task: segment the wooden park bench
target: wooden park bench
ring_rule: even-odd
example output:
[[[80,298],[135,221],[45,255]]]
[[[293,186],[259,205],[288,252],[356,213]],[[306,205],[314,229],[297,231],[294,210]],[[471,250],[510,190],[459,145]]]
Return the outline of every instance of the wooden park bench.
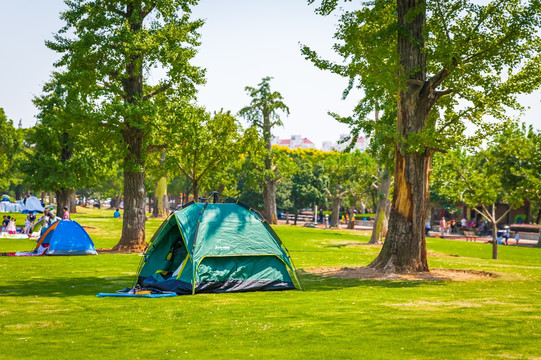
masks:
[[[476,237],[477,237],[474,231],[470,231],[464,230],[463,233],[465,236],[466,237],[466,241],[476,241]]]

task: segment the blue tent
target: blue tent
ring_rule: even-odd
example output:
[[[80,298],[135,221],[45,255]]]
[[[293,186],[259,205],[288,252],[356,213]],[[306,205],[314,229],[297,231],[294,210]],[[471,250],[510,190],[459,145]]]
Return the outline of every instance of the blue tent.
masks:
[[[39,239],[35,249],[47,247],[46,255],[97,255],[93,242],[83,227],[76,222],[71,220],[59,220],[51,225]]]

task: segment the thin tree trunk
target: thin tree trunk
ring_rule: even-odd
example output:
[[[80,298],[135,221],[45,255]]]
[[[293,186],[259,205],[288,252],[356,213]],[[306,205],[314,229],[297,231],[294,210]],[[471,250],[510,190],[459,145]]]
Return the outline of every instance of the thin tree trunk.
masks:
[[[194,200],[198,199],[199,195],[199,184],[197,180],[195,179],[193,179],[192,182],[192,191],[194,198]]]
[[[276,181],[267,179],[264,184],[263,194],[264,198],[264,210],[263,214],[265,218],[269,224],[277,224],[277,219],[276,212],[277,214],[276,197]]]
[[[158,217],[158,212],[157,199],[154,193],[148,195],[149,201],[149,212],[152,213],[152,217]]]
[[[332,203],[333,201],[332,207],[331,224],[330,226],[334,228],[339,227],[339,213],[341,205],[342,199],[340,196],[336,196],[332,198]]]
[[[377,244],[382,243],[384,235],[387,232],[388,218],[390,206],[389,196],[391,180],[391,176],[389,173],[387,166],[384,166],[380,179],[378,189],[378,200],[375,219],[372,233],[371,238],[369,242],[371,244]]]
[[[163,218],[167,217],[169,213],[168,209],[167,188],[167,177],[163,175],[160,179],[157,184],[156,189],[155,196],[156,194],[155,201],[155,208],[154,212],[153,217]]]
[[[497,231],[497,224],[495,210],[496,207],[494,203],[492,206],[492,212],[493,234],[492,259],[497,259],[498,257],[498,250]]]

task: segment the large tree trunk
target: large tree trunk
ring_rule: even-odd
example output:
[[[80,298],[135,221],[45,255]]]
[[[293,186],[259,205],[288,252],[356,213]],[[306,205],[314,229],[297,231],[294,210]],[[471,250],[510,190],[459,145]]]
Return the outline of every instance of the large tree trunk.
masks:
[[[74,203],[75,205],[75,190],[71,189],[62,189],[56,192],[57,204],[57,216],[62,218],[64,205],[65,205],[70,213],[74,213],[73,209],[75,208]]]
[[[264,183],[263,195],[264,199],[264,208],[263,215],[269,224],[277,224],[277,218],[276,213],[277,215],[276,196],[276,181],[267,179]]]
[[[416,152],[408,151],[407,144],[400,141],[396,146],[395,155],[395,168],[393,201],[390,213],[388,233],[383,247],[379,255],[369,266],[389,272],[409,272],[428,271],[424,225],[429,194],[428,186],[432,153],[428,150]],[[422,33],[426,17],[425,0],[397,0],[398,26],[398,50],[403,77],[407,79],[401,92],[398,104],[397,131],[406,141],[409,135],[418,133],[424,129],[431,109],[435,102],[431,87],[426,84],[426,56],[423,49],[425,43]]]
[[[124,210],[122,234],[120,241],[114,247],[115,250],[133,250],[137,251],[142,250],[146,247],[145,238],[145,224],[146,220],[145,197],[145,190],[144,186],[145,174],[143,152],[143,131],[132,128],[125,128],[124,135],[124,140],[128,145],[128,149],[124,163]]]
[[[389,198],[391,179],[387,166],[384,166],[381,173],[380,180],[378,188],[378,200],[375,220],[371,237],[369,244],[378,244],[382,243],[384,237],[387,231],[388,219],[390,207]]]

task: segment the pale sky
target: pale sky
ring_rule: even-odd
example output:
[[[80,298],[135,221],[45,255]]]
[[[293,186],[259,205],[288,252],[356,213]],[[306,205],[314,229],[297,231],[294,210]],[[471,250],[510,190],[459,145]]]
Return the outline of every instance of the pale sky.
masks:
[[[211,111],[223,109],[235,113],[251,101],[244,91],[245,86],[256,86],[264,76],[272,76],[271,88],[284,96],[284,102],[290,107],[290,115],[282,118],[284,126],[275,130],[275,134],[282,138],[298,135],[309,138],[320,148],[323,141],[336,141],[340,135],[348,132],[347,127],[334,121],[326,112],[333,111],[345,116],[350,114],[360,94],[352,93],[347,101],[341,100],[342,91],[347,85],[347,80],[333,74],[319,70],[301,56],[299,43],[308,45],[328,59],[339,60],[331,49],[337,18],[333,16],[322,17],[314,13],[314,6],[308,6],[306,0],[201,0],[193,11],[194,17],[206,19],[206,23],[201,30],[202,42],[199,53],[192,63],[207,69],[207,84],[199,89],[198,103],[205,106]],[[37,112],[31,101],[33,97],[40,94],[42,86],[49,78],[58,55],[45,47],[44,42],[51,39],[63,24],[59,19],[59,13],[65,8],[62,0],[27,0],[23,1],[1,0],[0,27],[2,56],[0,56],[0,105],[16,125],[21,118],[25,128],[34,125]],[[541,91],[532,95],[522,98],[522,104],[532,107],[523,120],[541,129]]]

